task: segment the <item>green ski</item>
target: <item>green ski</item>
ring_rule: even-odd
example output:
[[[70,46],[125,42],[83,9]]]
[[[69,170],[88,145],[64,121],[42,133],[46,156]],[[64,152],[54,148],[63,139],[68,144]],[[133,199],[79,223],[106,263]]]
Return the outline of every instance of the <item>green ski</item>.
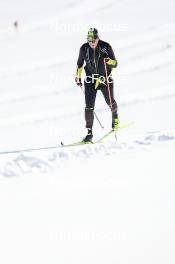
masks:
[[[89,144],[93,144],[92,140],[91,142],[78,141],[80,142],[78,142],[67,144],[63,144],[65,143],[61,142],[61,146],[64,147],[68,147],[79,146]]]
[[[115,133],[115,137],[117,132],[117,131],[121,129],[125,128],[132,125],[135,122],[131,122],[129,123],[128,123],[118,127],[117,129],[112,129],[109,131],[104,135],[96,141],[93,142],[93,141],[88,142],[80,141],[68,144],[63,144],[65,143],[61,142],[61,146],[64,147],[68,147],[81,146],[89,144],[103,143],[104,138],[105,139],[112,134]]]
[[[103,143],[103,140],[110,136],[111,134],[115,133],[115,138],[116,136],[116,132],[117,134],[118,130],[125,128],[132,125],[134,122],[129,122],[131,123],[128,123],[118,127],[119,128],[113,129],[112,129],[109,131],[99,139],[95,142],[93,143]]]

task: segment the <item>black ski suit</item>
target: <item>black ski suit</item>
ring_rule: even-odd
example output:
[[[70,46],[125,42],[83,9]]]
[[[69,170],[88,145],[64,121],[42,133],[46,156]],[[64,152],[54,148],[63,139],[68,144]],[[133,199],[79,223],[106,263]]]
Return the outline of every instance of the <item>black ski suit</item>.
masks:
[[[84,82],[85,88],[85,105],[86,103],[85,112],[86,128],[92,128],[93,124],[94,116],[94,109],[97,90],[101,90],[107,104],[109,105],[112,112],[112,123],[114,118],[118,118],[117,108],[117,104],[114,98],[114,87],[113,80],[111,74],[113,68],[117,67],[117,62],[113,51],[111,45],[106,42],[99,40],[96,48],[92,49],[88,43],[86,43],[81,46],[77,63],[77,73],[82,70],[84,62],[86,62],[84,69],[86,73],[86,77]],[[110,90],[110,97],[109,95],[107,83],[106,79],[105,63],[106,67]],[[104,62],[104,58],[109,58],[106,63]],[[111,101],[109,100],[111,95]],[[80,78],[81,72],[79,76]]]

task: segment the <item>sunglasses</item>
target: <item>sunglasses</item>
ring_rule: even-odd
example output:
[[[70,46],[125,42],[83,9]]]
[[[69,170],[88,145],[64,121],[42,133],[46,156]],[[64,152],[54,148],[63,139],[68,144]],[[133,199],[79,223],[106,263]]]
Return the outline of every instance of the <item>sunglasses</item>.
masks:
[[[91,43],[93,44],[97,41],[95,40],[89,41],[88,39],[88,43]]]

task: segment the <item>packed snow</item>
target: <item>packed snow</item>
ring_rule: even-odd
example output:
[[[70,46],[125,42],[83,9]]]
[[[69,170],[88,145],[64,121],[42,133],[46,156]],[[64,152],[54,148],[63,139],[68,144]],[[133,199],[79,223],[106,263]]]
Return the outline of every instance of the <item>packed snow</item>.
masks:
[[[70,0],[66,1],[47,0],[43,1],[0,0],[0,159],[0,263],[5,264],[17,263],[68,264],[96,263],[143,264],[175,264],[175,171],[174,167],[175,155],[175,33],[175,20],[174,16],[175,4],[174,0],[127,0],[123,1],[103,0],[99,2]],[[118,63],[118,68],[113,71],[115,83],[115,97],[119,106],[120,125],[131,124],[125,128],[118,130],[117,141],[113,134],[102,143],[63,148],[60,143],[70,143],[81,140],[86,133],[84,117],[84,95],[74,82],[76,63],[80,46],[86,41],[87,30],[91,27],[98,27],[100,38],[112,44]],[[94,126],[94,140],[96,140],[108,131],[111,125],[111,115],[102,95],[98,92],[95,110],[105,128],[101,129],[96,120]],[[14,26],[14,21],[18,21],[18,27]]]

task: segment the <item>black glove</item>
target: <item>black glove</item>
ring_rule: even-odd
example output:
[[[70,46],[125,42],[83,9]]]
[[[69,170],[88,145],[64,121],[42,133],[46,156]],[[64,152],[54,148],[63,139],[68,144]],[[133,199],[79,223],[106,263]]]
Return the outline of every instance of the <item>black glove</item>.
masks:
[[[104,60],[104,58],[107,59],[109,58],[109,56],[105,48],[101,48],[103,49],[100,49],[100,55]]]
[[[78,86],[82,86],[81,78],[76,77],[75,80],[75,81]]]

